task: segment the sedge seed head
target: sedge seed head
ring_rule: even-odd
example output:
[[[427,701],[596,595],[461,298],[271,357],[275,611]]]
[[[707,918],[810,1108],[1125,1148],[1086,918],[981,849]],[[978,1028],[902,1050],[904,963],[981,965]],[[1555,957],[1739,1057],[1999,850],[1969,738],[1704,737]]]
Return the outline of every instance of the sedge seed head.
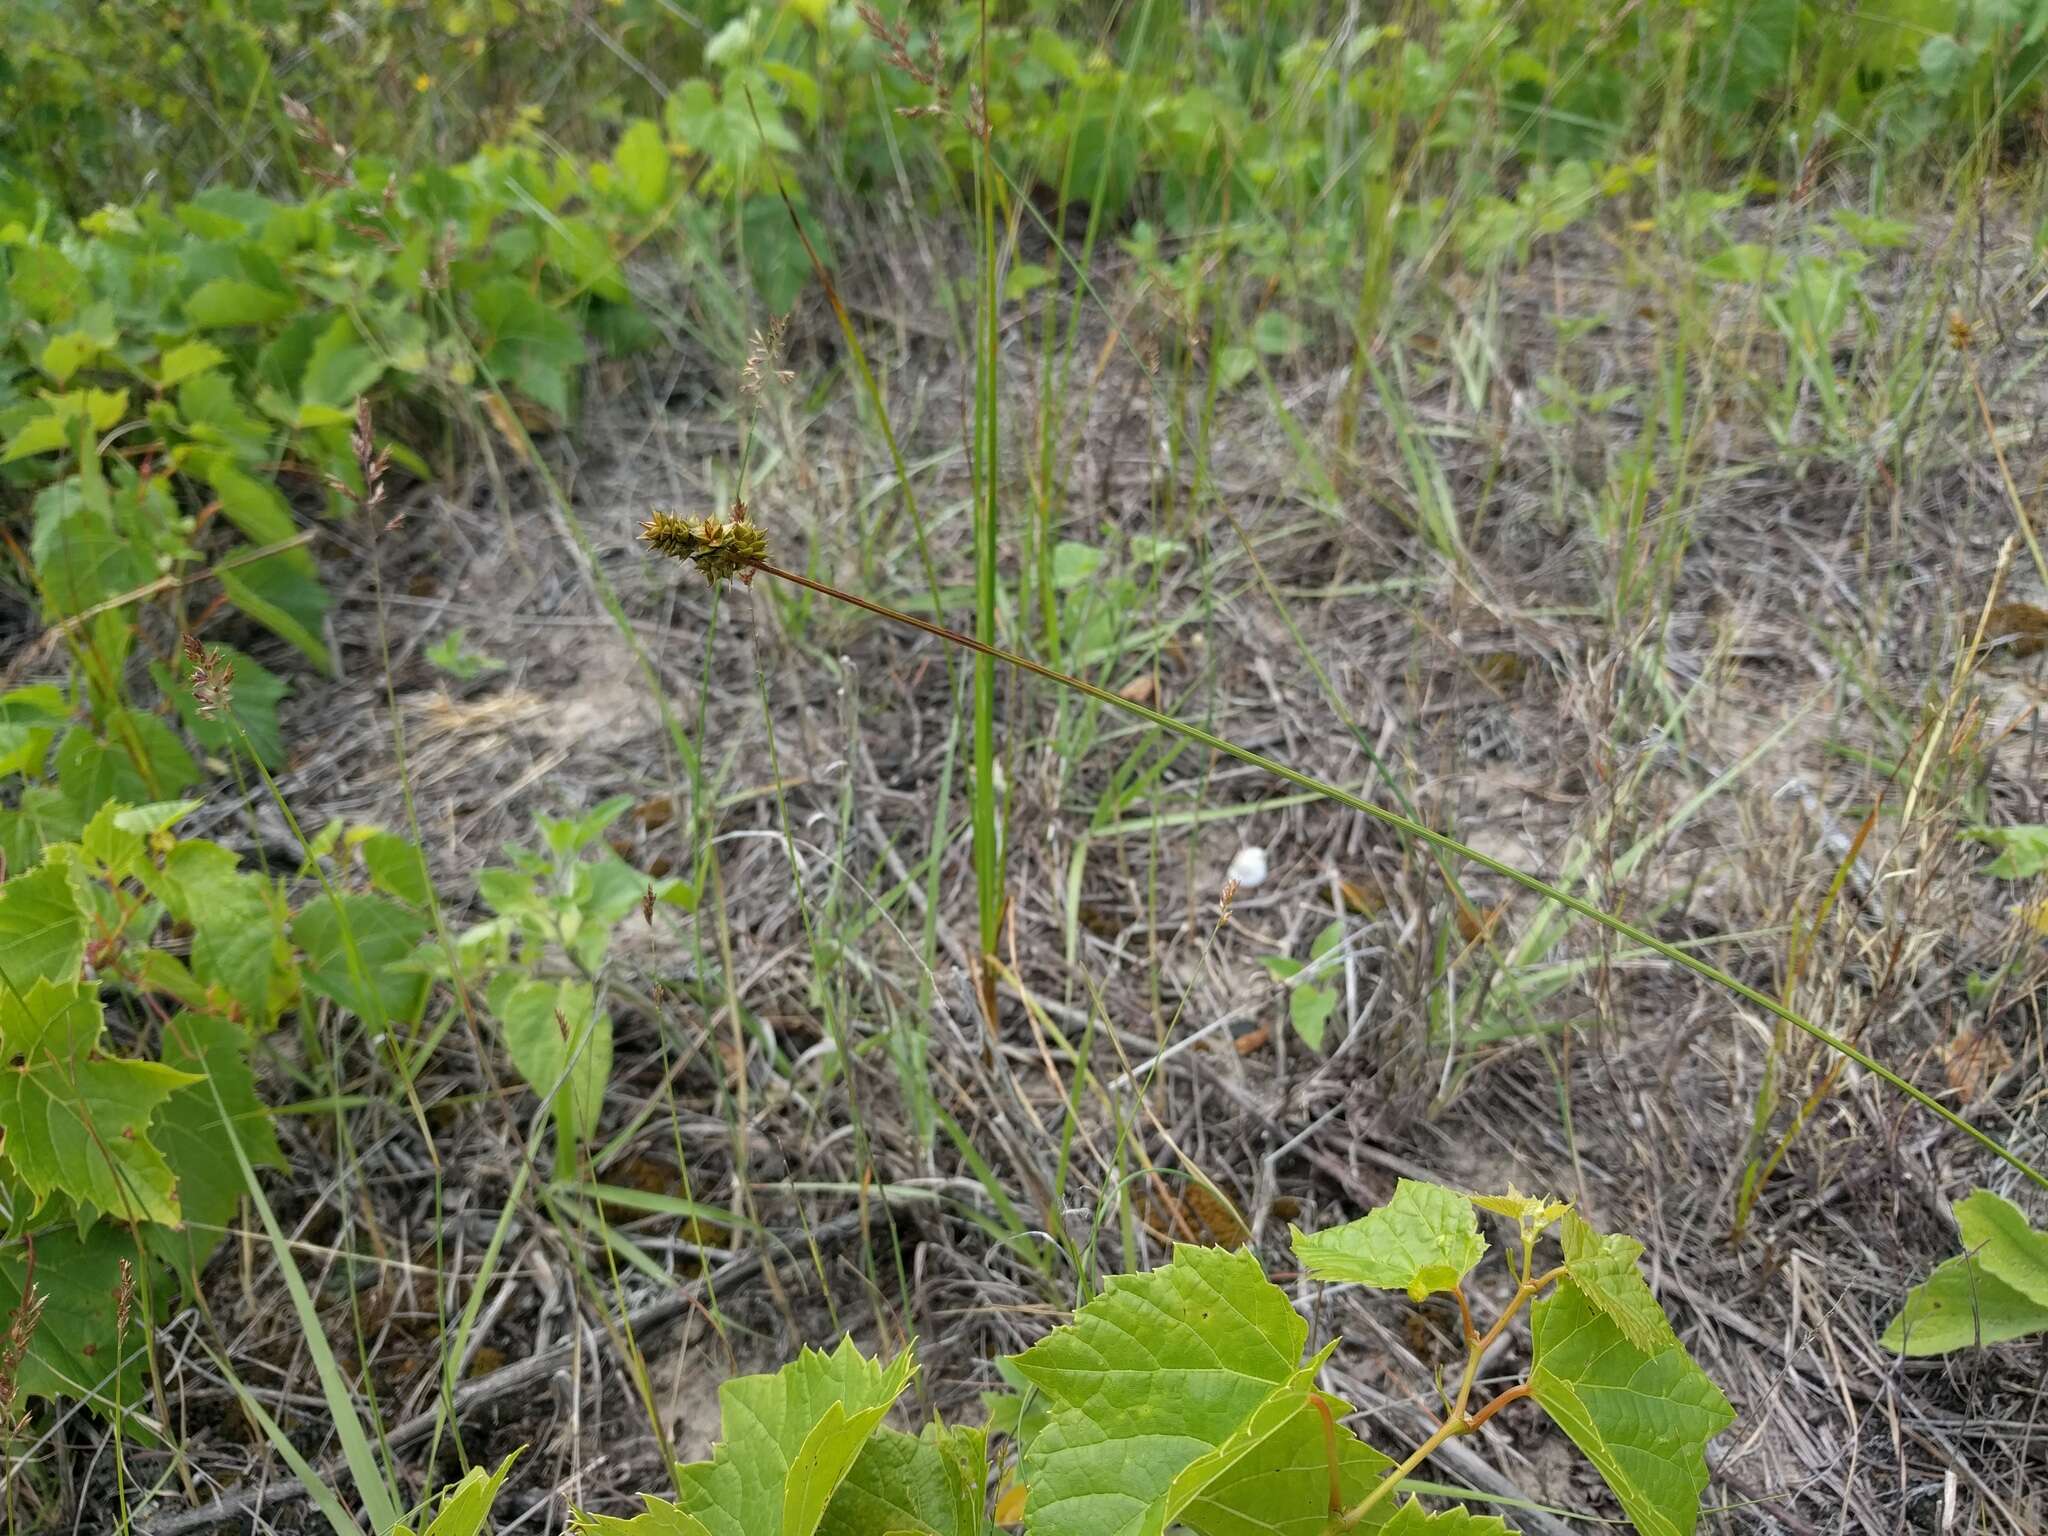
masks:
[[[742,503],[728,519],[709,517],[692,519],[656,509],[642,526],[641,539],[653,550],[672,559],[692,563],[712,583],[734,576],[749,584],[756,564],[766,559],[767,545],[764,531],[746,519]]]

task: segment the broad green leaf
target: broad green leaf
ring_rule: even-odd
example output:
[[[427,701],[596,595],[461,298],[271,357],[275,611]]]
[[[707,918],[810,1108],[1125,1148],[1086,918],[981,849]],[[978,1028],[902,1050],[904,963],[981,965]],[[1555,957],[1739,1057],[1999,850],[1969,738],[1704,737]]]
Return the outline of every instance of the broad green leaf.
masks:
[[[34,1280],[45,1306],[20,1366],[16,1384],[22,1398],[87,1399],[108,1407],[116,1397],[129,1406],[143,1401],[144,1318],[139,1289],[123,1350],[115,1297],[124,1258],[134,1274],[142,1256],[128,1231],[105,1222],[82,1234],[66,1227],[45,1228],[34,1235]],[[19,1306],[28,1263],[23,1243],[0,1244],[0,1320],[10,1320]]]
[[[1321,1280],[1354,1282],[1404,1291],[1417,1302],[1433,1292],[1454,1290],[1487,1250],[1468,1197],[1433,1184],[1401,1178],[1390,1203],[1349,1224],[1311,1234],[1290,1228],[1294,1251],[1308,1273]]]
[[[9,256],[11,271],[7,290],[25,313],[47,325],[65,324],[91,300],[92,288],[88,277],[52,245],[25,244],[12,247]]]
[[[220,1242],[245,1193],[244,1177],[223,1132],[228,1121],[250,1162],[256,1166],[283,1167],[284,1159],[272,1129],[270,1113],[257,1096],[248,1058],[249,1035],[225,1019],[187,1012],[176,1015],[163,1028],[162,1064],[192,1076],[196,1081],[173,1092],[158,1115],[156,1139],[175,1176],[184,1229],[162,1234],[155,1247],[194,1284],[202,1267]]]
[[[1652,1354],[1678,1344],[1663,1310],[1643,1278],[1637,1263],[1644,1246],[1630,1237],[1600,1234],[1574,1212],[1565,1212],[1558,1223],[1558,1236],[1569,1275],[1588,1303],[1611,1319],[1636,1349]]]
[[[1323,1045],[1328,1021],[1340,1000],[1334,988],[1305,982],[1294,987],[1289,996],[1289,1015],[1291,1024],[1311,1050],[1320,1051]]]
[[[251,871],[242,870],[231,851],[197,840],[179,842],[165,859],[165,874],[182,895],[186,911],[179,915],[195,929],[190,958],[192,973],[203,986],[219,987],[241,1007],[241,1017],[258,1027],[267,1027],[272,1019],[271,993],[282,914],[274,909],[269,883]]]
[[[881,1532],[911,1536],[981,1536],[980,1513],[987,1477],[985,1449],[976,1431],[934,1431],[921,1438],[884,1428],[874,1432],[830,1501],[817,1536],[872,1536]]]
[[[362,839],[360,848],[365,870],[372,887],[417,908],[426,909],[432,902],[431,882],[425,858],[420,848],[409,840],[381,831],[373,831]]]
[[[301,909],[290,926],[290,939],[305,955],[303,978],[306,988],[347,1008],[375,1028],[415,1022],[424,1006],[427,982],[424,972],[412,966],[413,951],[426,930],[425,917],[376,895],[349,894],[318,900]]]
[[[165,349],[158,362],[155,375],[159,390],[167,390],[179,384],[220,367],[228,361],[227,354],[210,343],[202,341],[192,341]]]
[[[1308,1401],[1314,1367],[1302,1365],[1307,1326],[1249,1252],[1180,1246],[1170,1264],[1145,1273],[1114,1278],[1071,1322],[1007,1363],[1049,1400],[1046,1422],[1025,1447],[1021,1479],[1029,1486],[1025,1520],[1036,1536],[1157,1536],[1178,1509],[1202,1502],[1217,1530],[1248,1529],[1230,1521],[1265,1520],[1267,1529],[1313,1529],[1328,1517],[1329,1486],[1322,1421]],[[1380,1461],[1360,1446],[1339,1456],[1360,1487]],[[1308,1460],[1324,1470],[1303,1480],[1268,1476],[1271,1467]],[[1356,1438],[1339,1429],[1339,1444]]]
[[[667,186],[670,166],[669,151],[660,127],[650,119],[636,118],[626,127],[614,152],[613,164],[628,202],[640,213],[651,213],[659,207]]]
[[[156,715],[129,710],[115,710],[105,718],[106,740],[98,737],[86,726],[75,727],[59,744],[56,754],[57,779],[64,793],[75,805],[96,807],[113,798],[129,803],[145,803],[181,794],[200,779],[197,764],[166,723]]]
[[[1978,1189],[1953,1206],[1965,1252],[1939,1265],[1927,1281],[1909,1291],[1905,1304],[1881,1337],[1883,1347],[1912,1356],[1940,1355],[1959,1349],[2048,1332],[2048,1233],[2030,1228],[2019,1209],[1990,1191]]]
[[[281,318],[290,312],[296,302],[290,294],[276,291],[245,280],[225,277],[214,279],[202,285],[185,300],[185,314],[195,328],[206,329],[266,324]]]
[[[642,1495],[643,1513],[630,1517],[577,1514],[573,1516],[572,1530],[580,1536],[714,1536],[706,1525],[677,1506],[648,1495]]]
[[[59,984],[44,978],[20,994],[0,991],[0,1062],[12,1069],[0,1072],[0,1158],[40,1211],[56,1193],[88,1211],[176,1226],[180,1216],[174,1176],[149,1134],[151,1118],[173,1092],[199,1079],[159,1063],[101,1055],[102,1013],[96,986],[76,980]]]
[[[1205,1536],[1321,1536],[1329,1521],[1331,1423],[1335,1423],[1339,1504],[1347,1509],[1358,1502],[1391,1468],[1390,1460],[1367,1446],[1339,1422],[1351,1411],[1349,1403],[1314,1391],[1314,1377],[1325,1355],[1272,1395],[1233,1438],[1178,1476],[1167,1499],[1169,1518]],[[1370,1517],[1359,1529],[1368,1533],[1378,1528]]]
[[[1926,1281],[1910,1290],[1904,1306],[1879,1340],[1885,1348],[1909,1356],[1931,1356],[2048,1332],[2048,1306],[2038,1304],[1998,1279],[1969,1256],[1961,1254],[1940,1264]]]
[[[592,984],[578,980],[544,981],[507,971],[494,981],[489,992],[489,1006],[502,1025],[507,1051],[519,1073],[538,1095],[549,1096],[565,1135],[577,1142],[594,1133],[611,1067],[612,1027],[609,1015],[596,1008]]]
[[[294,550],[219,572],[220,584],[237,607],[299,649],[322,670],[331,674],[335,669],[321,633],[329,595]]]
[[[313,343],[300,383],[301,403],[339,408],[349,407],[382,376],[385,360],[364,341],[354,322],[346,313],[337,313]]]
[[[60,983],[77,980],[83,957],[85,927],[69,878],[61,866],[45,865],[0,884],[0,998],[26,991],[39,977]]]
[[[116,526],[105,498],[89,499],[76,476],[45,488],[35,499],[30,553],[42,593],[44,616],[53,619],[71,616],[106,599],[132,590],[151,578],[147,551]]]
[[[723,1435],[710,1461],[677,1467],[678,1508],[710,1536],[814,1536],[832,1498],[882,1419],[907,1385],[915,1367],[907,1351],[886,1367],[864,1358],[847,1337],[831,1355],[808,1349],[777,1373],[728,1379],[719,1389]],[[629,1525],[635,1536],[691,1530],[689,1526],[663,1524],[652,1500],[650,1512]]]
[[[1708,1479],[1704,1446],[1735,1417],[1724,1396],[1677,1342],[1653,1352],[1637,1348],[1610,1315],[1594,1306],[1569,1278],[1532,1308],[1533,1362],[1529,1379],[1533,1397],[1595,1465],[1642,1536],[1691,1536]]]
[[[1984,829],[1977,835],[1999,849],[1999,855],[1982,873],[2005,879],[2028,879],[2048,872],[2048,825],[2028,824]]]
[[[2035,1303],[2048,1308],[2048,1233],[2031,1229],[2019,1208],[1989,1190],[1978,1189],[1955,1204],[1954,1210],[1964,1248],[1985,1270]]]

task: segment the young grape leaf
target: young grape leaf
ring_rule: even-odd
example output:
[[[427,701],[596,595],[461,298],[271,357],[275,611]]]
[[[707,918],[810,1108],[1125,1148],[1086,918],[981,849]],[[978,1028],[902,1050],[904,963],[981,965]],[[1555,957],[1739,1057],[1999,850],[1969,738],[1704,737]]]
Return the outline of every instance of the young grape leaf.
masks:
[[[1034,1536],[1156,1536],[1174,1517],[1204,1532],[1319,1528],[1330,1512],[1324,1421],[1307,1401],[1315,1366],[1302,1367],[1307,1326],[1249,1252],[1180,1246],[1170,1264],[1143,1274],[1115,1277],[1073,1320],[1010,1362],[1050,1400],[1046,1425],[1025,1447],[1021,1478],[1029,1487],[1025,1519]],[[1362,1490],[1380,1462],[1341,1427],[1335,1431],[1348,1486]],[[1317,1474],[1290,1480],[1271,1476],[1272,1466],[1312,1465]]]
[[[1642,1536],[1692,1536],[1708,1476],[1704,1445],[1734,1419],[1733,1411],[1719,1390],[1676,1341],[1653,1352],[1637,1348],[1614,1318],[1568,1278],[1532,1309],[1533,1362],[1529,1380],[1533,1397],[1597,1468]]]
[[[1910,1290],[1905,1303],[1879,1340],[1883,1347],[1908,1356],[1931,1356],[2048,1332],[2048,1308],[2002,1282],[1971,1256],[1961,1255],[1940,1263],[1926,1281]]]
[[[271,1021],[271,990],[281,919],[272,913],[270,885],[260,876],[241,869],[235,853],[212,842],[194,839],[180,841],[165,857],[160,877],[144,880],[175,918],[194,927],[190,967],[202,986],[218,986],[241,1007],[243,1016],[262,1027]]]
[[[508,1472],[520,1453],[516,1450],[504,1458],[494,1473],[488,1473],[481,1467],[475,1467],[459,1482],[444,1492],[438,1513],[419,1536],[484,1536],[492,1507]],[[401,1525],[393,1532],[393,1536],[414,1536],[413,1528]]]
[[[151,1117],[174,1091],[200,1079],[160,1063],[99,1055],[103,1010],[94,985],[76,981],[59,984],[40,977],[26,993],[0,992],[0,1062],[13,1069],[0,1072],[0,1154],[13,1178],[32,1198],[34,1215],[57,1193],[77,1204],[81,1225],[91,1212],[176,1226],[181,1217],[173,1173],[149,1134]]]
[[[61,865],[47,864],[0,885],[0,991],[27,989],[38,976],[60,982],[77,978],[84,951],[84,923],[66,870]]]
[[[1642,1276],[1637,1261],[1644,1250],[1641,1243],[1625,1236],[1600,1234],[1574,1212],[1564,1213],[1557,1228],[1568,1274],[1588,1303],[1611,1319],[1635,1348],[1650,1355],[1679,1343],[1661,1307]]]
[[[1487,1251],[1469,1198],[1434,1184],[1401,1178],[1390,1202],[1356,1221],[1310,1235],[1290,1227],[1293,1250],[1307,1271],[1320,1280],[1357,1282],[1377,1287],[1404,1290],[1416,1302],[1433,1292],[1454,1290]]]
[[[375,1028],[416,1021],[426,1001],[427,977],[408,963],[427,926],[424,916],[374,895],[345,894],[314,901],[301,909],[290,926],[290,939],[305,954],[304,981],[306,989],[346,1007]]]
[[[1515,1222],[1526,1240],[1533,1241],[1572,1209],[1568,1202],[1552,1201],[1526,1196],[1520,1193],[1511,1182],[1505,1196],[1473,1196],[1471,1202],[1475,1208],[1497,1214]]]
[[[863,1357],[848,1337],[830,1356],[807,1348],[792,1362],[774,1374],[730,1378],[718,1389],[724,1437],[708,1461],[676,1467],[679,1498],[672,1504],[649,1498],[645,1512],[628,1520],[581,1517],[581,1529],[607,1536],[815,1536],[829,1504],[886,1413],[909,1382],[915,1366],[907,1351],[886,1367]]]

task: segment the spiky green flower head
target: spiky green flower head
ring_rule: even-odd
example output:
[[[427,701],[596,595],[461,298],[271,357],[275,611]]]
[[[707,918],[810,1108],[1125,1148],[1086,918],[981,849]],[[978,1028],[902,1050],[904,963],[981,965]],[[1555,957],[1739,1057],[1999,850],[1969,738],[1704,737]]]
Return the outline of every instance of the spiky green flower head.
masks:
[[[670,558],[694,564],[712,584],[734,576],[749,585],[756,565],[768,556],[764,531],[747,520],[745,502],[738,502],[727,520],[711,517],[692,519],[656,509],[643,525],[641,538],[651,549]]]

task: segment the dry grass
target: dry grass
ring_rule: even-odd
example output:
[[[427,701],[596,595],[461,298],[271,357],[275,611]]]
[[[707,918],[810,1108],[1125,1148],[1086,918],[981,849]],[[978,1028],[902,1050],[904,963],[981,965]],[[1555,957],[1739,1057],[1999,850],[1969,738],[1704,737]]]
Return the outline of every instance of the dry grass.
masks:
[[[1092,825],[1125,755],[1161,744],[1006,679],[1011,893],[1000,1039],[989,1041],[960,963],[975,941],[964,809],[938,852],[935,964],[921,959],[926,855],[957,702],[934,646],[758,586],[720,600],[634,543],[650,505],[716,511],[732,498],[727,362],[677,352],[599,380],[577,440],[547,444],[590,555],[515,460],[458,488],[416,491],[382,557],[412,792],[441,889],[460,894],[531,817],[634,795],[620,850],[642,868],[689,867],[689,773],[596,582],[612,584],[710,780],[719,882],[688,929],[623,940],[613,959],[618,1038],[609,1126],[657,1110],[607,1176],[744,1210],[776,1241],[621,1211],[616,1219],[675,1279],[608,1275],[602,1247],[526,1202],[514,1217],[466,1375],[461,1451],[481,1462],[526,1443],[504,1530],[555,1530],[567,1503],[617,1511],[664,1483],[662,1449],[622,1367],[620,1318],[633,1315],[666,1437],[701,1454],[719,1380],[846,1329],[877,1345],[918,1337],[925,1405],[959,1410],[1074,1294],[1062,1247],[1110,1267],[1155,1259],[1208,1218],[1171,1197],[1194,1168],[1233,1195],[1271,1267],[1286,1272],[1285,1222],[1341,1220],[1386,1197],[1397,1175],[1557,1190],[1647,1243],[1659,1294],[1742,1417],[1719,1447],[1708,1530],[2041,1530],[2048,1522],[2048,1452],[2037,1347],[1902,1364],[1872,1343],[1906,1286],[1953,1248],[1946,1201],[2003,1171],[1875,1084],[1845,1074],[1786,1155],[1739,1245],[1728,1239],[1772,1027],[1729,998],[1575,927],[1512,978],[1494,966],[1540,918],[1526,898],[1475,884],[1467,898],[1501,914],[1475,939],[1431,864],[1378,828],[1191,752]],[[1693,369],[1714,393],[1677,506],[1653,494],[1651,527],[1682,519],[1684,550],[1636,571],[1589,511],[1641,426],[1637,403],[1561,427],[1532,414],[1562,314],[1598,319],[1569,351],[1577,387],[1657,390],[1659,262],[1596,238],[1561,241],[1497,288],[1416,292],[1407,395],[1456,495],[1471,564],[1453,572],[1407,529],[1393,428],[1369,413],[1341,507],[1326,506],[1254,384],[1224,402],[1205,472],[1187,474],[1162,380],[1097,327],[1078,353],[1110,358],[1071,425],[1069,536],[1112,548],[1136,531],[1188,544],[1128,617],[1160,638],[1097,665],[1110,687],[1150,678],[1162,705],[1341,784],[1376,782],[1288,635],[1292,618],[1352,721],[1432,822],[1554,878],[1575,846],[1602,900],[1847,1034],[2044,1162],[2043,949],[1957,831],[1972,821],[2043,821],[2042,660],[1994,652],[1975,667],[1968,722],[1941,704],[2013,523],[1996,467],[1945,355],[1902,483],[1887,455],[1779,447],[1759,423],[1749,377],[1773,367],[1753,309],[1729,299]],[[382,1423],[412,1425],[433,1408],[440,1315],[459,1309],[522,1158],[532,1104],[452,1049],[416,1085],[440,1142],[437,1182],[367,1054],[337,1073],[365,1106],[283,1124],[294,1171],[274,1191],[341,1338],[357,1304]],[[306,1363],[259,1242],[217,1260],[207,1314],[172,1326],[163,1349],[196,1487],[241,1511],[217,1530],[314,1529],[198,1346],[211,1339],[316,1456],[326,1450]],[[781,560],[900,601],[923,590],[878,446],[839,387],[762,428],[749,497]],[[932,274],[895,260],[843,274],[889,365],[887,386],[947,576],[967,570],[965,416],[973,364],[918,328]],[[286,737],[311,744],[281,783],[302,819],[403,820],[366,575],[336,620],[350,679],[300,689]],[[1425,1432],[1435,1324],[1395,1297],[1304,1292],[1368,1439],[1391,1445]],[[1991,228],[1964,304],[2000,324],[1976,349],[2016,483],[2034,508],[2047,464],[2026,242]],[[1434,1474],[1608,1514],[1595,1480],[1519,1407]],[[1292,1039],[1262,955],[1294,953],[1345,907],[1340,1040],[1321,1061]],[[1015,1204],[1006,1214],[945,1134],[922,1146],[885,1042],[905,1030],[927,1038],[930,1091]],[[1870,385],[1923,323],[1925,283],[1908,251],[1866,279],[1890,343],[1859,363]],[[1891,813],[1792,977],[1793,924],[1811,919],[1862,816],[1881,792]],[[57,1429],[83,1530],[105,1524],[99,1430],[77,1417]],[[1342,378],[1306,367],[1276,382],[1311,442],[1332,441]],[[453,625],[506,668],[458,686],[426,665],[423,646]],[[799,314],[790,364],[808,392],[836,363],[827,319]],[[1225,867],[1241,844],[1265,848],[1272,874],[1215,926]],[[1787,1051],[1773,1141],[1828,1063]],[[402,1434],[397,1459],[425,1482],[454,1470],[453,1445]],[[1475,405],[1451,354],[1472,326],[1498,361]],[[1070,1055],[1094,1015],[1092,1074],[1077,1094]],[[1907,817],[1911,752],[1940,744]],[[1030,419],[1029,367],[1017,359],[1010,421]],[[1124,1075],[1198,1032],[1135,1093]],[[161,1453],[128,1448],[141,1476],[169,1476]],[[1059,1138],[1070,1095],[1080,1100],[1065,1172]],[[2023,558],[2005,595],[2039,601]]]

